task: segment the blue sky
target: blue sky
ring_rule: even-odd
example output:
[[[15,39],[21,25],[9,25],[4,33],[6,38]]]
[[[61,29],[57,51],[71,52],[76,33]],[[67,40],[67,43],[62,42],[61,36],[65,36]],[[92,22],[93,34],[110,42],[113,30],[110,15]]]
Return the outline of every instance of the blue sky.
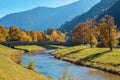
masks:
[[[79,1],[77,0],[0,0],[0,17],[2,17],[8,14],[18,12],[27,10],[37,7],[41,6],[50,7],[57,7],[65,5],[72,3],[76,1]]]

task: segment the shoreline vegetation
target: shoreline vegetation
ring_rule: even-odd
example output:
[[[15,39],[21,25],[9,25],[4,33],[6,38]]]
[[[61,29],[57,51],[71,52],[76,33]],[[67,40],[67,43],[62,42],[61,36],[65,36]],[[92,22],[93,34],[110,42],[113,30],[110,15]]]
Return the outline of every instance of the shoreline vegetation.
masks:
[[[120,75],[120,54],[119,56],[120,52],[120,49],[113,49],[112,53],[111,51],[110,53],[109,48],[99,48],[93,47],[95,48],[90,48],[86,45],[83,45],[79,46],[75,46],[59,50],[57,50],[53,52],[52,53],[53,56],[58,59],[70,62],[77,65],[81,65],[84,66],[98,69],[104,71],[115,74]]]
[[[24,68],[24,67],[20,65],[15,62],[15,59],[20,56],[20,55],[24,53],[24,51],[22,50],[17,50],[1,45],[0,46],[0,80],[53,80],[52,78],[42,75],[42,74],[35,71],[29,70],[31,69]],[[32,46],[33,48],[26,46],[30,49],[27,50],[35,50],[39,47],[37,46]],[[45,49],[41,47],[40,47],[39,46],[40,50]]]

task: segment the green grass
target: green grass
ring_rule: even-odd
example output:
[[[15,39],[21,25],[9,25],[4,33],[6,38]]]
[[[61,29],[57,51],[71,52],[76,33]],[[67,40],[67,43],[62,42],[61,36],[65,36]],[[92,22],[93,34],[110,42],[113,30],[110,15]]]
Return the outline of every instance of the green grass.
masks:
[[[108,71],[120,74],[120,49],[113,49],[113,50],[111,53],[108,48],[90,48],[86,46],[74,46],[76,47],[72,47],[56,51],[52,53],[52,54],[58,58],[65,60],[66,60],[70,61],[74,63],[83,65],[97,68]]]
[[[27,45],[23,46],[16,46],[15,48],[23,49],[27,50],[31,52],[32,51],[40,51],[45,50],[45,48],[40,46],[34,45]]]
[[[45,48],[50,49],[60,49],[67,48],[65,46],[53,45],[48,45],[44,46]]]
[[[0,45],[0,80],[51,80],[51,79],[45,76],[44,76],[41,74],[25,68],[24,67],[17,64],[13,61],[13,58],[17,56],[18,56],[23,53],[23,51],[17,50],[12,49],[4,46]]]

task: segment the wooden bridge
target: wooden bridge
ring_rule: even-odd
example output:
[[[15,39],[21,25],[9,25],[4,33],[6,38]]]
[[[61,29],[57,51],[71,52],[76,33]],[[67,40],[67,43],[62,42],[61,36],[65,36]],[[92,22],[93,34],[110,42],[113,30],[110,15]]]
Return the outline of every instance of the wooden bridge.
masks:
[[[53,45],[66,46],[71,46],[80,45],[78,43],[70,42],[24,42],[14,41],[11,41],[7,42],[1,42],[1,44],[9,47],[14,48],[14,46],[28,45],[42,45],[40,46],[49,45]]]

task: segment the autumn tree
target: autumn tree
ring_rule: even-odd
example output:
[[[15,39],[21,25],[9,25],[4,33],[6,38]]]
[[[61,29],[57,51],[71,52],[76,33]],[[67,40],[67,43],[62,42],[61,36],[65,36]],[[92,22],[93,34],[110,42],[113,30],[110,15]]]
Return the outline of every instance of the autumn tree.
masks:
[[[4,26],[0,25],[0,42],[5,41],[6,41],[6,38],[8,34],[8,32],[6,28]]]
[[[52,38],[54,42],[57,42],[57,37],[58,35],[56,30],[54,30],[51,35],[51,39]]]
[[[85,23],[81,23],[76,26],[73,30],[73,41],[76,42],[81,43],[79,44],[88,43],[88,39],[87,35],[88,29],[86,28],[88,28],[86,23],[84,22]]]
[[[66,40],[66,34],[62,33],[61,31],[57,31],[58,34],[60,39],[60,42],[65,42]]]
[[[36,32],[37,34],[37,41],[44,41],[44,38],[43,40],[44,36],[44,33],[42,32]]]
[[[103,42],[106,46],[110,48],[110,51],[112,51],[113,47],[115,47],[118,43],[118,39],[117,41],[118,37],[116,29],[116,26],[114,22],[114,18],[110,16],[106,15],[105,17],[101,19],[98,25],[99,30],[100,34],[100,36]]]
[[[91,49],[93,46],[93,44],[97,44],[97,40],[95,34],[96,34],[96,30],[97,26],[96,28],[96,22],[94,18],[93,20],[91,19],[89,20],[88,20],[86,24],[87,24],[88,28],[88,36],[89,42]]]
[[[12,41],[31,41],[31,38],[23,31],[17,27],[13,26],[11,28],[10,26],[8,33],[7,40]]]
[[[84,22],[79,24],[74,28],[73,33],[73,41],[76,42],[80,43],[81,44],[88,44],[89,42],[91,48],[93,44],[97,44],[97,40],[94,33],[95,33],[94,27],[96,26],[94,24],[93,26],[93,21],[89,20],[91,21]]]
[[[49,35],[47,35],[45,36],[46,40],[45,41],[51,42],[52,40],[51,36]]]
[[[37,36],[37,32],[33,31],[33,30],[25,32],[28,34],[26,35],[29,35],[32,39],[32,41],[38,41]]]

